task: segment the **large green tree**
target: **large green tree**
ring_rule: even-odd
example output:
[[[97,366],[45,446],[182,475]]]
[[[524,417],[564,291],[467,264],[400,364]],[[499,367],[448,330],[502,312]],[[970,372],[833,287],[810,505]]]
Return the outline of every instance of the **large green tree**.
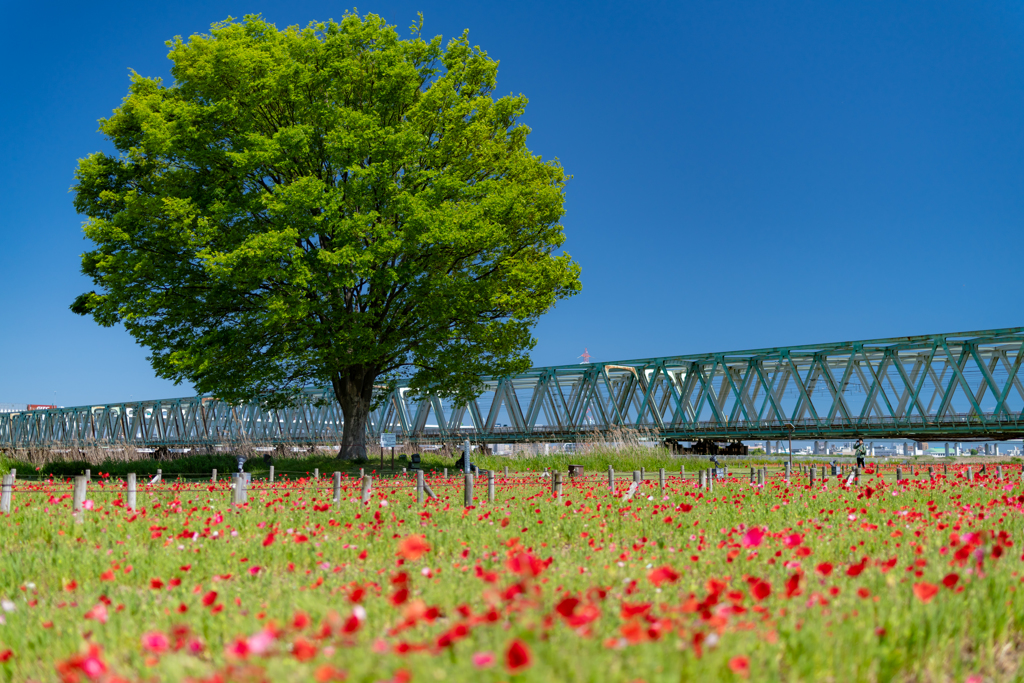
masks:
[[[561,252],[565,174],[557,161],[544,161],[525,146],[529,129],[518,122],[528,102],[524,96],[493,97],[498,64],[464,35],[446,42],[420,38],[421,20],[406,40],[377,16],[346,14],[342,20],[280,30],[257,15],[215,24],[209,34],[168,42],[173,84],[133,74],[128,96],[99,127],[118,153],[96,153],[78,162],[74,206],[87,217],[83,231],[96,247],[82,255],[82,269],[98,288],[77,298],[71,309],[108,326],[120,323],[151,352],[150,361],[159,375],[233,401],[262,400],[273,406],[295,402],[303,385],[331,386],[345,418],[341,457],[365,458],[365,429],[375,390],[406,377],[416,392],[433,391],[462,402],[480,392],[480,374],[507,375],[528,368],[533,327],[542,313],[580,289],[578,265]]]

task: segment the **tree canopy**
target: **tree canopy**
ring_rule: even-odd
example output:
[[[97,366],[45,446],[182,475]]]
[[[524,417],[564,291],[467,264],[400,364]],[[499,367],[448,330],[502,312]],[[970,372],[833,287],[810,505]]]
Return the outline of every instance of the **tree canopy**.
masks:
[[[494,97],[498,64],[463,34],[446,42],[421,38],[422,18],[405,40],[378,16],[346,14],[341,20],[279,30],[256,15],[214,24],[209,34],[168,41],[173,84],[133,73],[128,96],[99,127],[117,154],[95,153],[80,161],[74,178],[75,207],[88,218],[83,229],[95,246],[82,256],[82,268],[97,288],[76,298],[71,309],[107,326],[120,323],[148,350],[156,374],[228,400],[264,400],[270,405],[295,401],[304,385],[331,386],[345,416],[342,456],[364,457],[365,428],[375,388],[406,378],[416,392],[432,391],[462,402],[480,392],[479,375],[507,375],[527,369],[538,317],[580,289],[578,264],[561,252],[565,173],[557,160],[542,160],[525,146],[529,129],[519,121],[528,101],[522,96]]]

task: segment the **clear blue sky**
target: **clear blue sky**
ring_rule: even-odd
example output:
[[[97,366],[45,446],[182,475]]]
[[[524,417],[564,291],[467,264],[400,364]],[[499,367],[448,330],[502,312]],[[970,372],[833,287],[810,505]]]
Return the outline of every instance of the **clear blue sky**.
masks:
[[[515,3],[386,1],[359,5],[403,29],[422,11],[427,35],[454,36],[469,27],[471,40],[500,60],[498,91],[527,94],[532,149],[547,158],[558,157],[574,178],[567,190],[566,249],[582,264],[583,293],[550,312],[536,330],[535,365],[573,363],[587,346],[595,361],[1020,325],[1024,320],[1020,290],[1024,210],[1024,9],[1020,3],[862,2]],[[168,74],[165,39],[205,31],[212,22],[257,11],[279,26],[342,16],[345,5],[321,2],[180,2],[169,3],[3,3],[2,80],[0,187],[0,402],[81,404],[190,394],[192,388],[158,380],[128,334],[71,314],[67,305],[91,284],[77,272],[85,245],[68,190],[77,158],[106,147],[95,125],[126,95],[129,67],[147,76]]]

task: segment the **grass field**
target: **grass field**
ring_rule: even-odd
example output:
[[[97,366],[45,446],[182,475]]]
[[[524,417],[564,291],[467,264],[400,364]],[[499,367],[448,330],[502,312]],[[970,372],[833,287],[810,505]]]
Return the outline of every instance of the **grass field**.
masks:
[[[340,502],[331,501],[330,481],[293,476],[286,481],[253,483],[246,505],[231,506],[228,483],[182,482],[139,487],[137,512],[126,510],[124,482],[94,473],[80,524],[71,516],[71,485],[63,481],[18,482],[0,530],[0,681],[75,681],[648,681],[957,681],[1018,680],[1021,652],[1024,499],[1019,465],[1003,465],[1002,480],[991,463],[971,481],[961,465],[933,471],[906,466],[899,484],[892,468],[864,474],[855,486],[833,476],[809,486],[805,475],[787,484],[776,466],[763,487],[751,484],[746,473],[702,491],[694,480],[671,476],[662,491],[651,477],[627,500],[630,477],[621,478],[611,494],[600,466],[587,479],[565,482],[561,501],[551,491],[550,480],[533,471],[498,480],[492,504],[482,478],[476,481],[474,506],[464,508],[461,478],[427,477],[439,498],[418,503],[411,478],[376,479],[367,505],[360,502],[359,481],[345,474]]]

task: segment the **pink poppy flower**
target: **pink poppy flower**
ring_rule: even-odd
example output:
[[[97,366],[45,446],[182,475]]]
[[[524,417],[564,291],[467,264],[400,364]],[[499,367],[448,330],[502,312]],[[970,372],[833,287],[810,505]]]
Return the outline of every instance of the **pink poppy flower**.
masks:
[[[106,623],[108,619],[108,613],[106,605],[102,602],[99,602],[91,609],[85,613],[84,618],[86,619],[95,620],[101,623]]]
[[[143,635],[141,639],[143,647],[150,652],[157,654],[166,652],[169,647],[169,641],[166,635],[157,631],[152,631]]]
[[[471,660],[474,666],[478,668],[485,668],[491,666],[495,660],[494,654],[490,652],[480,652],[473,654]]]
[[[761,545],[766,534],[766,531],[760,527],[753,527],[744,534],[741,540],[741,544],[745,548],[757,547]]]

